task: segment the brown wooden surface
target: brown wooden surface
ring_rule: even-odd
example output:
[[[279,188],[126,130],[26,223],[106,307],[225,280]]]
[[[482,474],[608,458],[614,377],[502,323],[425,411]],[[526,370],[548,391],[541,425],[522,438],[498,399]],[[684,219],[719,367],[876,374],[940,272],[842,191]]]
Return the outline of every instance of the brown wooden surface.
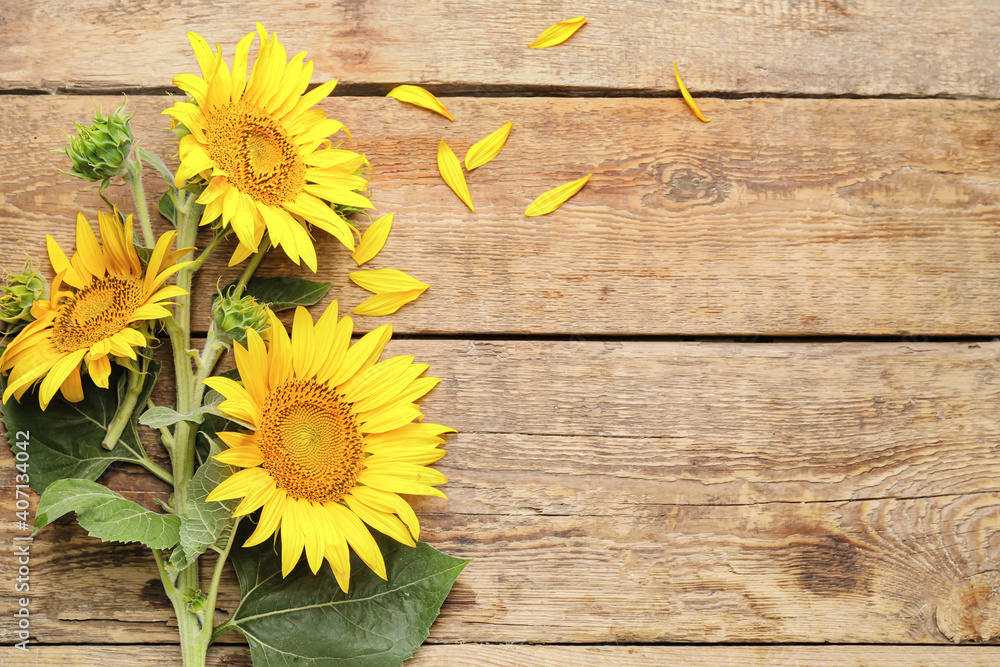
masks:
[[[581,89],[621,94],[677,92],[671,68],[677,58],[691,90],[739,94],[969,96],[997,99],[1000,84],[995,55],[1000,47],[1000,7],[992,0],[850,0],[774,1],[632,0],[624,5],[597,0],[489,2],[404,2],[385,0],[303,4],[291,0],[207,3],[196,0],[108,3],[68,0],[31,3],[6,0],[0,5],[0,88],[17,90],[80,91],[167,87],[175,74],[194,70],[185,32],[192,29],[229,52],[258,19],[286,41],[290,53],[305,49],[317,61],[314,81],[335,78],[384,93],[397,83],[423,83],[463,91],[502,86]],[[551,23],[584,14],[590,22],[563,47],[538,51],[525,48]]]
[[[697,123],[678,99],[449,99],[456,122],[385,98],[333,98],[322,105],[355,131],[354,147],[368,155],[375,169],[372,200],[382,212],[395,212],[393,233],[385,250],[368,266],[400,268],[431,284],[430,291],[392,317],[398,331],[444,333],[771,335],[991,335],[1000,320],[1000,225],[1000,163],[997,126],[999,103],[928,100],[702,100],[712,124]],[[111,109],[121,98],[0,96],[0,175],[5,189],[0,211],[4,241],[0,264],[21,264],[25,250],[45,260],[40,224],[67,248],[73,245],[73,223],[80,209],[93,219],[102,203],[93,189],[64,174],[63,129],[90,116],[94,104]],[[470,213],[436,173],[436,146],[446,136],[459,152],[509,119],[516,125],[501,156],[468,177],[477,212]],[[335,283],[331,295],[351,308],[370,295],[346,280],[356,267],[345,248],[326,234],[317,233],[324,262],[319,275]],[[140,110],[135,122],[148,147],[168,156],[176,149],[161,111],[169,99],[162,95],[130,97]],[[550,217],[525,218],[522,211],[541,191],[593,171],[594,176],[583,191]],[[202,272],[196,327],[206,329],[208,296],[219,280],[232,281],[239,273],[220,262]],[[310,273],[276,257],[265,261],[260,274]],[[125,186],[112,189],[112,197],[127,210],[132,209]],[[165,188],[152,172],[148,180],[151,193]],[[379,318],[358,318],[362,329],[379,325]]]
[[[553,647],[524,645],[424,645],[405,667],[578,667],[582,665],[612,665],[616,667],[658,667],[681,664],[694,667],[996,667],[995,651],[988,647],[917,647],[743,646],[739,647],[609,646]],[[175,647],[94,645],[85,647],[71,646],[46,646],[34,650],[22,664],[34,667],[71,667],[97,665],[108,667],[158,667],[179,662],[181,652]],[[228,646],[209,649],[207,667],[250,667],[249,651],[245,648]],[[22,656],[0,647],[0,659],[25,660]]]
[[[389,321],[404,335],[388,352],[414,354],[444,380],[422,404],[429,419],[459,428],[438,468],[448,476],[447,499],[416,499],[425,541],[446,552],[476,559],[461,575],[427,643],[406,666],[741,665],[980,667],[1000,665],[1000,461],[1000,314],[1000,73],[1000,6],[990,0],[920,1],[529,3],[342,2],[338,3],[0,2],[0,266],[18,266],[27,252],[42,260],[46,231],[68,248],[78,209],[93,219],[100,201],[88,185],[62,174],[65,132],[128,90],[142,142],[176,164],[164,116],[171,76],[195,69],[183,31],[197,30],[228,53],[256,18],[316,61],[315,82],[339,76],[345,93],[320,105],[354,131],[352,146],[374,164],[373,202],[397,219],[386,250],[369,266],[404,269],[433,287],[391,318],[355,318],[361,331]],[[0,665],[179,665],[175,623],[146,549],[99,543],[65,517],[32,545],[32,650],[28,655],[0,646]],[[515,127],[501,157],[468,176],[477,213],[469,213],[436,174],[436,144],[444,137],[458,152],[509,120]],[[350,309],[368,294],[346,281],[354,264],[336,243],[320,237],[321,278],[335,283],[330,295]],[[443,94],[456,122],[382,97],[396,83],[422,84]],[[169,491],[134,468],[114,466],[102,481],[148,507]],[[552,216],[528,219],[521,214],[537,193],[591,172],[587,187]],[[582,14],[591,21],[565,45],[540,52],[524,48],[549,23]],[[10,545],[14,530],[11,453],[0,450],[0,544]],[[5,546],[0,561],[0,643],[11,644],[14,559]],[[218,258],[201,275],[195,324],[205,331],[207,290],[236,276]],[[243,638],[230,632],[210,654],[211,665],[250,665]],[[697,122],[678,98],[670,65],[675,57],[711,124]],[[234,608],[239,589],[229,572],[219,597],[222,618]],[[306,272],[270,257],[261,275]],[[110,198],[129,208],[125,188],[112,187]],[[146,186],[154,195],[164,188],[150,171]],[[169,375],[156,398],[169,405]]]

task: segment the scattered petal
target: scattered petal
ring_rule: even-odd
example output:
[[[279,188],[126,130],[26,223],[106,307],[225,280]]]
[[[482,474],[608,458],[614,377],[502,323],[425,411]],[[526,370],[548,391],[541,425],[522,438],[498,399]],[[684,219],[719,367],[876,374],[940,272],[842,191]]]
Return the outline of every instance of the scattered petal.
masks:
[[[445,107],[433,94],[421,87],[413,85],[400,85],[390,91],[386,96],[394,98],[402,102],[416,105],[430,110],[436,112],[454,122],[454,117]]]
[[[583,187],[593,174],[588,174],[586,177],[564,184],[544,193],[534,200],[525,211],[525,216],[531,217],[544,215],[554,211]]]
[[[383,248],[393,223],[393,213],[389,213],[372,223],[365,231],[358,245],[351,256],[359,266],[373,259]]]
[[[363,288],[376,294],[381,294],[419,289],[424,290],[428,288],[429,284],[420,281],[399,270],[393,269],[378,269],[376,270],[356,271],[349,274],[350,279],[356,284]]]
[[[512,122],[508,122],[500,128],[474,144],[469,149],[465,157],[465,166],[467,171],[471,171],[489,162],[499,155],[504,146],[512,127]]]
[[[575,18],[553,24],[539,35],[533,43],[529,45],[529,48],[538,49],[550,47],[563,43],[585,24],[588,22],[583,15]]]
[[[471,211],[475,211],[471,197],[459,160],[445,140],[440,141],[438,151],[438,167],[444,181],[467,206]]]
[[[673,63],[675,76],[681,92],[687,104],[697,118],[704,122],[710,122],[710,119],[705,118],[701,112],[690,94],[683,83],[678,71],[676,58]]]
[[[414,300],[427,289],[425,288],[379,294],[370,297],[353,309],[354,314],[366,316],[382,316],[394,313],[404,305]]]

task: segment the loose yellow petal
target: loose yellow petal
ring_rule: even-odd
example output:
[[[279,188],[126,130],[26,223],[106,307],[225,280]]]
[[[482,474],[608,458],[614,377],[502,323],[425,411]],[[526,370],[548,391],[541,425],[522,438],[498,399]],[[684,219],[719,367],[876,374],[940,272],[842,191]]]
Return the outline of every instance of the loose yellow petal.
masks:
[[[512,127],[512,122],[508,122],[500,128],[474,144],[468,150],[464,160],[467,171],[471,171],[489,162],[499,155],[504,146]]]
[[[436,97],[428,91],[421,87],[413,85],[400,85],[390,91],[386,96],[394,98],[402,102],[413,104],[430,110],[436,112],[454,122],[454,117]]]
[[[676,59],[675,59],[673,64],[675,76],[681,92],[687,104],[697,118],[704,122],[710,122],[710,119],[705,118],[701,112],[690,94],[683,83],[678,71]]]
[[[470,193],[458,158],[445,140],[440,140],[437,159],[440,173],[444,181],[467,206],[471,211],[475,210],[472,202]]]
[[[377,294],[414,290],[418,289],[422,291],[428,288],[429,284],[420,281],[399,270],[393,269],[378,269],[372,270],[351,272],[349,276],[352,281],[362,288]]]
[[[395,312],[404,305],[418,298],[426,288],[412,290],[379,294],[368,298],[352,310],[354,314],[373,317],[389,315]]]
[[[588,22],[583,15],[569,20],[559,22],[551,26],[541,33],[535,41],[529,45],[529,48],[538,49],[550,47],[563,43],[585,24]]]
[[[360,242],[351,256],[359,266],[371,260],[381,251],[385,243],[393,223],[393,213],[389,213],[375,221],[365,230]]]
[[[534,200],[525,211],[525,216],[531,217],[544,215],[553,212],[571,197],[577,193],[588,181],[592,174],[588,174],[586,177],[564,184],[544,193]]]

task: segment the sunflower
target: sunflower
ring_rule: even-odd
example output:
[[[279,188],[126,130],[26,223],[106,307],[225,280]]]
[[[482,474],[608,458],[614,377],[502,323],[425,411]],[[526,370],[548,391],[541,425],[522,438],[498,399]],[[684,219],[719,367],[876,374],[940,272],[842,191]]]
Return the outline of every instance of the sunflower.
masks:
[[[337,80],[323,84],[305,94],[313,69],[312,62],[304,63],[304,51],[287,62],[285,48],[258,23],[259,49],[248,78],[248,56],[253,32],[237,44],[232,73],[222,59],[221,48],[214,54],[202,36],[188,32],[202,75],[181,74],[172,81],[193,100],[179,103],[163,111],[191,132],[180,140],[179,153],[181,163],[174,177],[178,188],[189,178],[201,178],[208,183],[197,202],[205,205],[201,225],[220,219],[222,228],[233,228],[240,242],[229,265],[237,263],[258,250],[266,230],[272,245],[279,247],[298,265],[302,260],[315,273],[317,266],[316,252],[306,224],[312,225],[334,236],[353,251],[355,230],[329,203],[364,209],[372,206],[358,191],[367,189],[367,180],[355,173],[368,163],[363,155],[333,147],[328,137],[346,127],[313,106],[332,92]]]
[[[35,300],[30,313],[35,319],[22,330],[0,357],[0,373],[11,372],[3,398],[4,404],[13,396],[18,400],[31,385],[41,380],[39,402],[44,411],[58,389],[69,402],[82,401],[81,363],[97,387],[108,388],[112,357],[137,360],[135,348],[146,347],[150,321],[171,315],[165,306],[174,304],[166,300],[187,293],[177,286],[161,287],[170,276],[189,262],[176,263],[191,247],[169,252],[177,233],[172,231],[160,237],[153,251],[144,276],[141,262],[133,244],[133,228],[131,215],[122,224],[116,214],[98,212],[101,245],[83,214],[78,215],[76,230],[76,252],[70,260],[50,235],[46,235],[48,254],[55,273],[48,300]]]
[[[315,325],[305,308],[296,309],[291,338],[273,314],[268,345],[250,328],[246,347],[234,345],[236,363],[242,383],[216,376],[205,383],[226,397],[219,407],[226,416],[252,427],[251,433],[219,432],[229,449],[215,456],[216,460],[241,468],[208,495],[210,501],[242,498],[233,515],[242,516],[263,507],[257,528],[243,546],[255,545],[280,532],[282,548],[282,576],[288,576],[304,552],[313,574],[327,560],[341,588],[347,592],[350,573],[349,546],[379,577],[387,578],[383,558],[367,525],[411,547],[419,534],[419,523],[412,509],[398,493],[445,496],[433,486],[447,482],[443,474],[427,467],[445,455],[440,435],[452,430],[436,424],[414,423],[423,417],[414,402],[440,382],[437,378],[419,377],[429,366],[413,363],[413,356],[399,356],[376,363],[391,335],[391,326],[383,325],[349,346],[353,325],[351,318],[338,319],[335,301]]]

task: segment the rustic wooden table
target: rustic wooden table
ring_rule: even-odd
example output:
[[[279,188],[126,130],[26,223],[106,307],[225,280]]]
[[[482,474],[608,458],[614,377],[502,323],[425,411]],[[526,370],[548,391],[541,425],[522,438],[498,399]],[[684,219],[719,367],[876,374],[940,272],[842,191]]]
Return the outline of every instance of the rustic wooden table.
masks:
[[[1000,666],[1000,519],[1000,417],[1000,158],[1000,4],[993,0],[672,1],[345,2],[0,1],[0,266],[44,256],[44,231],[69,248],[77,210],[93,219],[101,203],[94,190],[62,173],[65,132],[128,92],[138,135],[163,156],[174,152],[164,116],[173,75],[195,69],[184,31],[195,30],[229,54],[257,19],[315,61],[314,83],[339,77],[340,88],[320,106],[355,132],[351,147],[370,156],[374,203],[397,217],[393,235],[374,265],[402,269],[432,284],[431,291],[390,318],[400,335],[390,350],[414,354],[444,380],[424,403],[428,416],[458,429],[438,467],[449,477],[448,500],[418,500],[425,541],[449,553],[476,559],[460,577],[428,641],[408,665],[691,665]],[[32,551],[32,648],[29,656],[0,648],[3,665],[171,665],[180,661],[172,613],[146,549],[100,543],[66,520],[42,532]],[[500,158],[468,177],[477,212],[469,212],[439,179],[434,155],[442,137],[460,151],[508,120],[515,128]],[[351,308],[368,295],[346,281],[353,264],[330,237],[320,236],[321,277],[335,283],[330,295]],[[0,629],[11,644],[13,600],[12,512],[0,512]],[[545,189],[592,172],[588,187],[550,217],[524,218],[524,207]],[[383,97],[397,83],[421,84],[443,97],[456,122]],[[167,492],[130,468],[116,466],[101,480],[146,505]],[[582,14],[591,22],[563,46],[536,52],[525,47],[546,25]],[[209,290],[235,274],[220,263],[202,272],[195,320],[205,331]],[[250,665],[246,645],[233,633],[209,653],[212,665]],[[694,119],[678,96],[670,64],[676,57],[710,124]],[[1,454],[4,503],[13,505],[11,457]],[[229,576],[218,604],[231,612],[239,589]],[[306,273],[271,257],[260,274]],[[358,317],[359,329],[372,329],[384,319]],[[119,186],[109,196],[127,208],[127,192]]]

